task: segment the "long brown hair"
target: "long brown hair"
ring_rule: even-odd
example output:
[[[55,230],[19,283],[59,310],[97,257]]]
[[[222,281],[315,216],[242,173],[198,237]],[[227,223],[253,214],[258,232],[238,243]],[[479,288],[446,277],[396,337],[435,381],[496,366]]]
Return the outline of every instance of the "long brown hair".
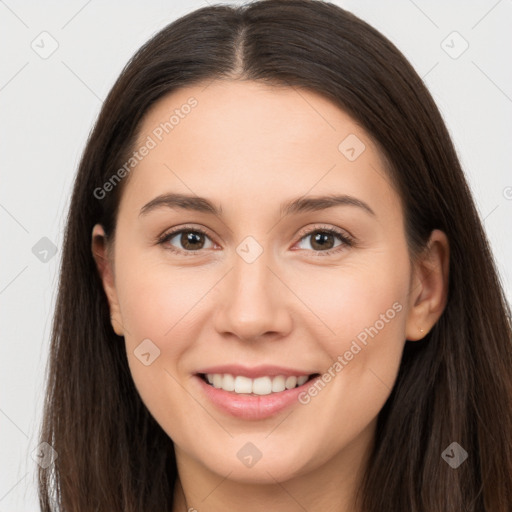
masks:
[[[92,225],[102,223],[109,238],[114,236],[118,203],[126,178],[101,200],[93,192],[108,181],[133,151],[141,116],[164,95],[187,86],[215,79],[254,80],[277,86],[302,87],[323,95],[351,115],[375,140],[389,163],[388,175],[402,197],[410,256],[418,254],[436,227],[448,234],[450,253],[448,302],[441,318],[422,342],[406,343],[396,383],[379,416],[375,447],[359,493],[364,512],[509,512],[512,502],[512,345],[510,313],[483,227],[445,124],[422,80],[393,44],[366,23],[332,3],[315,0],[263,0],[241,6],[213,5],[192,12],[165,27],[143,46],[127,64],[107,98],[85,148],[75,181],[66,229],[47,375],[46,400],[39,441],[48,442],[59,455],[48,469],[39,468],[41,510],[132,512],[171,510],[177,472],[173,444],[143,404],[130,375],[123,340],[112,331],[108,303],[90,250]],[[440,456],[453,441],[463,446],[469,457],[455,470]]]

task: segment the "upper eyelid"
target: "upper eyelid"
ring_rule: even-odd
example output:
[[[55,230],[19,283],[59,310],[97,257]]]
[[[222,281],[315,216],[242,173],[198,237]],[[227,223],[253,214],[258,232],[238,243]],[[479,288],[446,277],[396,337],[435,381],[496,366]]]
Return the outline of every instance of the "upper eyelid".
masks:
[[[353,239],[353,235],[345,229],[333,226],[329,226],[324,224],[317,224],[310,227],[299,230],[298,235],[302,238],[309,235],[313,232],[318,231],[325,231],[332,232],[340,236],[344,236],[348,238]]]

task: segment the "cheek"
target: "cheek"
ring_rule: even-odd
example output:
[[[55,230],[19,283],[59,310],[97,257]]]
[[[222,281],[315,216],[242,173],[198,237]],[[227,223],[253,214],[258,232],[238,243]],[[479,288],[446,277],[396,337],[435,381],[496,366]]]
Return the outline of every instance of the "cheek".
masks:
[[[318,279],[302,283],[299,294],[308,298],[308,306],[322,321],[323,326],[317,327],[317,342],[329,358],[320,381],[302,397],[302,403],[311,409],[311,416],[319,418],[330,442],[337,446],[341,442],[338,429],[329,428],[329,425],[342,425],[346,433],[360,432],[379,412],[388,397],[395,382],[405,341],[406,298],[408,289],[408,264],[406,249],[401,255],[396,252],[382,253],[366,265],[361,260],[351,268],[346,267],[338,272],[331,271]],[[319,332],[327,334],[318,337]]]
[[[195,276],[187,269],[172,268],[164,263],[156,263],[143,254],[123,252],[118,253],[127,255],[116,262],[116,282],[121,313],[125,332],[126,351],[131,373],[136,386],[143,400],[150,409],[157,407],[160,402],[171,405],[182,395],[179,384],[173,378],[181,378],[179,364],[182,356],[192,344],[195,334],[200,325],[197,318],[202,299],[213,284],[213,279],[198,272]]]
[[[183,441],[183,436],[186,431],[187,415],[180,414],[176,411],[191,411],[190,396],[183,392],[184,374],[181,370],[181,364],[187,351],[192,346],[201,322],[197,318],[201,299],[212,285],[199,275],[194,279],[175,269],[171,270],[163,265],[138,267],[143,270],[136,271],[134,266],[126,265],[124,274],[120,271],[120,299],[123,321],[127,325],[125,339],[128,362],[134,384],[144,404],[173,441]],[[143,354],[150,353],[149,358]],[[150,363],[146,364],[148,358]]]
[[[143,257],[120,261],[118,276],[118,285],[121,313],[129,334],[128,338],[134,343],[138,343],[145,338],[150,338],[165,351],[180,352],[180,343],[188,339],[183,333],[187,331],[193,323],[195,313],[200,307],[200,303],[214,283],[213,277],[200,272],[188,269],[172,268],[164,263],[154,263]]]
[[[407,254],[404,248],[403,255],[391,250],[368,253],[360,257],[356,255],[338,268],[324,268],[315,270],[314,278],[306,279],[301,275],[288,275],[289,282],[293,282],[294,291],[298,297],[303,299],[311,313],[309,326],[315,329],[314,339],[321,342],[332,359],[350,349],[352,340],[357,339],[363,343],[376,339],[389,341],[380,343],[373,352],[380,352],[384,345],[397,340],[399,345],[403,342],[402,335],[405,331],[405,306],[409,283]]]

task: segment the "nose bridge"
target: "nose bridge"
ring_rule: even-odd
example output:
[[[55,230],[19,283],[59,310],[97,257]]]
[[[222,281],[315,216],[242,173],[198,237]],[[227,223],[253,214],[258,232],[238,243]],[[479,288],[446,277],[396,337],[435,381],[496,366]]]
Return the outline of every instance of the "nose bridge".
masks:
[[[217,328],[220,332],[231,332],[244,339],[256,338],[267,332],[279,332],[283,334],[291,326],[290,313],[286,307],[282,292],[278,287],[283,286],[270,269],[273,267],[270,248],[265,248],[252,237],[246,237],[237,247],[233,259],[232,269],[226,280],[219,305],[220,313],[217,317],[218,321]]]
[[[252,311],[252,316],[256,317],[256,315],[263,313],[263,309],[267,313],[271,312],[272,301],[270,292],[276,285],[272,282],[275,278],[269,268],[270,264],[269,251],[264,249],[259,255],[256,247],[249,243],[241,243],[237,249],[237,254],[234,258],[233,269],[231,278],[232,282],[231,307],[239,307],[241,313],[249,318],[248,314]],[[244,253],[243,250],[249,246],[249,250]]]
[[[234,260],[232,278],[237,300],[244,298],[250,300],[259,300],[263,297],[268,295],[272,285],[271,281],[273,276],[269,269],[270,263],[268,255],[268,251],[265,251],[253,259],[252,248],[247,255],[251,254],[251,259],[246,259],[238,253]],[[268,300],[263,302],[268,304]]]

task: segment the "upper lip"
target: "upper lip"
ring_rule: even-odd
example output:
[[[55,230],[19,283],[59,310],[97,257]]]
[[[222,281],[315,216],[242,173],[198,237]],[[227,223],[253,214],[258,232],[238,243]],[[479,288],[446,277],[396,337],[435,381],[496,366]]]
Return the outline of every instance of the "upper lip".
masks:
[[[219,365],[217,366],[206,367],[195,372],[198,374],[230,374],[236,376],[243,376],[254,379],[255,378],[266,376],[272,377],[281,375],[286,376],[309,376],[318,372],[293,368],[288,368],[280,366],[268,365],[261,365],[252,367],[248,367],[239,365]]]

